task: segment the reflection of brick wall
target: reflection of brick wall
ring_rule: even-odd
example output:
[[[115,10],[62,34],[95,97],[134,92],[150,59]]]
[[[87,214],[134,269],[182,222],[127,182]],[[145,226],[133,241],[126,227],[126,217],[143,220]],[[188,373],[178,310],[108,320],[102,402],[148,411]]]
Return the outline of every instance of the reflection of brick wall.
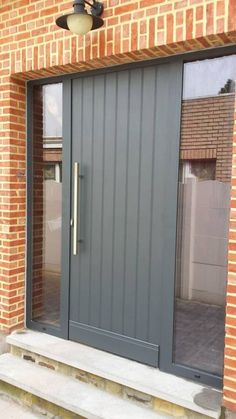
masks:
[[[231,182],[232,158],[232,141],[234,121],[234,107],[235,95],[232,94],[188,100],[183,100],[181,134],[181,158],[186,160],[197,159],[216,159],[216,179],[220,181],[227,182]]]
[[[61,162],[62,160],[62,151],[60,148],[59,150],[54,148],[50,149],[45,149],[43,154],[43,158],[44,162],[55,162],[53,163]]]
[[[37,85],[34,89],[33,100],[33,162],[34,173],[33,174],[33,267],[32,290],[33,297],[32,306],[32,316],[35,318],[42,314],[43,281],[42,275],[43,253],[43,117],[42,94],[42,87]]]

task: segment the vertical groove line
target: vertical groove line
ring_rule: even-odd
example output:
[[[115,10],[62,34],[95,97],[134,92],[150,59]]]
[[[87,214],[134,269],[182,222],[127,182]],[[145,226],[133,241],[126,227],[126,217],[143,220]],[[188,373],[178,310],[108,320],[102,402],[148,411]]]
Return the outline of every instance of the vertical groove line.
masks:
[[[78,84],[81,85],[81,95],[80,99],[81,103],[81,120],[80,135],[80,139],[78,139],[81,151],[81,155],[79,157],[82,169],[83,170],[82,162],[83,144],[83,121],[84,113],[83,108],[84,90],[84,81],[85,80],[81,79],[83,81]],[[81,289],[81,260],[80,253],[79,251],[78,264],[78,270],[79,288],[79,301],[80,303]],[[80,311],[80,306],[78,309],[79,313]],[[72,97],[73,95],[73,88],[72,90]]]
[[[114,144],[114,174],[113,195],[113,220],[112,241],[112,275],[111,282],[112,280],[111,295],[111,309],[110,326],[110,330],[112,330],[113,320],[113,312],[114,290],[114,249],[115,227],[115,217],[116,213],[115,209],[116,187],[116,174],[117,158],[116,154],[117,148],[117,120],[118,98],[118,75],[116,72],[116,86],[115,107],[115,123]]]
[[[104,218],[104,174],[105,170],[104,166],[105,158],[105,123],[106,117],[105,113],[106,105],[106,73],[103,78],[104,82],[104,88],[103,109],[103,132],[102,153],[102,200],[101,207],[102,205],[101,212],[101,245],[100,266],[100,287],[99,318],[99,327],[101,327],[101,317],[102,297],[102,277],[103,255],[103,244],[104,246],[103,240]]]
[[[147,335],[147,339],[150,340],[150,310],[151,306],[150,306],[151,284],[151,273],[152,251],[152,241],[153,231],[152,227],[153,219],[153,207],[154,185],[154,169],[155,161],[156,143],[157,139],[156,138],[156,123],[157,101],[157,85],[158,71],[158,67],[156,67],[155,72],[155,77],[154,100],[153,123],[153,133],[152,156],[152,160],[151,183],[151,208],[149,232],[150,236],[149,249],[149,253],[148,276],[148,316]]]
[[[91,321],[91,276],[92,254],[92,241],[93,215],[92,217],[93,209],[93,188],[94,166],[94,77],[92,77],[92,106],[91,119],[92,123],[91,125],[92,127],[91,140],[92,138],[91,153],[91,196],[89,214],[90,218],[90,222],[89,243],[89,290],[88,309],[88,322],[90,325]]]
[[[139,154],[138,175],[138,200],[137,221],[137,233],[136,254],[136,263],[135,274],[136,278],[135,291],[135,339],[137,336],[137,309],[138,287],[138,265],[139,243],[139,236],[140,232],[139,229],[140,207],[140,192],[141,170],[141,163],[142,141],[142,121],[143,99],[143,91],[144,75],[144,71],[142,68],[141,73],[141,89],[140,116],[140,125],[139,146]]]
[[[126,288],[126,274],[127,268],[126,270],[127,252],[127,221],[128,199],[128,172],[129,150],[129,130],[130,108],[130,83],[131,73],[132,72],[128,71],[128,100],[127,121],[127,134],[126,155],[126,175],[125,196],[125,212],[124,233],[124,260],[123,281],[123,291],[122,312],[122,331],[124,335],[124,315]]]

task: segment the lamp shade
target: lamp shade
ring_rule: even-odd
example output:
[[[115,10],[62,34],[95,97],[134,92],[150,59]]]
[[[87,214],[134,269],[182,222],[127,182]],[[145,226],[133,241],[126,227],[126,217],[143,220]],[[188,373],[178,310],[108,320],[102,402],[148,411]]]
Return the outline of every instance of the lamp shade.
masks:
[[[100,28],[104,23],[103,19],[101,17],[93,15],[94,14],[89,14],[86,12],[75,12],[69,14],[60,16],[56,20],[56,24],[60,27],[64,29],[69,30],[73,33],[80,35],[81,35],[85,34],[91,30],[94,30]]]
[[[93,17],[90,15],[86,13],[73,13],[67,17],[67,24],[70,31],[75,34],[79,35],[83,35],[87,33],[92,29],[93,23]]]

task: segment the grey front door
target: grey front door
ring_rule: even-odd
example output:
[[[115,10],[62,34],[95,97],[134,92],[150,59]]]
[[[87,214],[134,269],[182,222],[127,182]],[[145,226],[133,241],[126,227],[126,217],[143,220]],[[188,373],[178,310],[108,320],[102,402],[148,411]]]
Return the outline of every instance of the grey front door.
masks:
[[[158,366],[159,345],[165,324],[161,315],[163,307],[162,286],[167,277],[172,276],[174,286],[176,221],[171,215],[176,214],[179,140],[180,108],[182,85],[182,62],[176,62],[82,77],[72,80],[72,171],[71,272],[69,338],[73,340],[154,366]]]

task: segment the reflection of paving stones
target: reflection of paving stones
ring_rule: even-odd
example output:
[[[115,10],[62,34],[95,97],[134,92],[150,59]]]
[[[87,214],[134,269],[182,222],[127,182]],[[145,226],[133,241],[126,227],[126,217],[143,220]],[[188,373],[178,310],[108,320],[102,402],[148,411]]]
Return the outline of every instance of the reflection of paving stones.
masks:
[[[207,388],[204,388],[202,391],[194,396],[194,402],[199,406],[206,409],[214,411],[216,406],[217,406],[221,405],[222,393],[218,391]]]
[[[51,324],[58,325],[60,316],[60,285],[61,278],[58,273],[49,272],[45,272],[43,280],[43,314],[39,317],[35,318],[34,320]]]
[[[221,374],[223,366],[224,336],[224,329],[225,311],[224,307],[216,306],[195,302],[178,299],[176,305],[176,327],[175,350],[175,362],[194,367],[217,374]]]

